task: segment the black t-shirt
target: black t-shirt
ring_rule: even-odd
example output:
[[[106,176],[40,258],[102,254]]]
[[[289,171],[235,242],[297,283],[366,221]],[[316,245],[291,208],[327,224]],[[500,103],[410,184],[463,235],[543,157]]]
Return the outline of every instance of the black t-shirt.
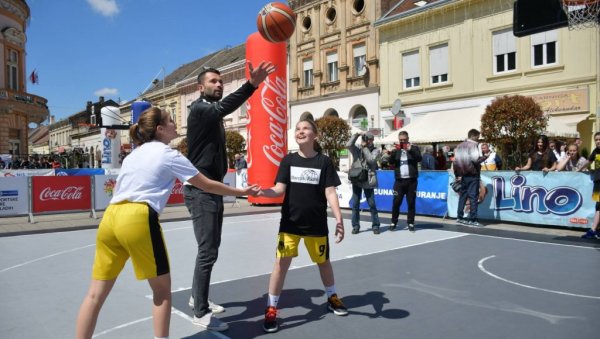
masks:
[[[590,155],[588,159],[589,162],[590,160],[590,163],[594,164],[593,181],[600,181],[600,148],[595,148]]]
[[[325,192],[326,187],[339,186],[341,182],[330,158],[320,153],[311,158],[304,158],[297,153],[293,153],[285,156],[282,161],[276,177],[276,183],[286,183],[286,190],[282,210],[279,232],[282,232],[305,236],[324,236],[328,235],[327,218],[327,203]]]
[[[541,154],[537,152],[535,152],[530,155],[532,161],[531,168],[529,169],[536,171],[540,171],[544,168],[548,168],[552,167],[553,163],[557,161],[556,157],[552,151],[546,151],[545,153]],[[546,160],[544,164],[544,156],[546,156]]]

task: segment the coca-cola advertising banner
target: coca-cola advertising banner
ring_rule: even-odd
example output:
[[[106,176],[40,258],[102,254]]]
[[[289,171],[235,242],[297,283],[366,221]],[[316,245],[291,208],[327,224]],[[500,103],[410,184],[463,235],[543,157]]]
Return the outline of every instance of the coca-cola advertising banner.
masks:
[[[29,212],[28,199],[29,198],[28,183],[29,178],[25,177],[17,177],[15,178],[0,178],[0,216],[21,215],[25,215]]]
[[[266,188],[272,187],[281,161],[287,153],[287,118],[288,114],[287,105],[286,42],[274,43],[266,41],[257,31],[248,37],[246,45],[246,60],[256,67],[263,61],[270,61],[276,66],[276,70],[268,76],[248,101],[248,114],[249,120],[247,128],[248,134],[248,184],[256,184]],[[263,204],[283,203],[283,197],[273,198],[248,196],[250,203]],[[249,71],[247,67],[246,75],[249,79]]]
[[[82,210],[91,209],[91,177],[85,176],[57,176],[51,177],[41,176],[31,177],[32,183],[32,212],[36,213],[57,211]]]
[[[92,178],[94,178],[94,210],[102,210],[106,209],[109,203],[112,198],[116,183],[117,175],[96,175]]]
[[[183,183],[182,183],[177,179],[174,186],[173,187],[171,194],[167,202],[167,205],[179,204],[183,204],[184,203],[183,190]]]

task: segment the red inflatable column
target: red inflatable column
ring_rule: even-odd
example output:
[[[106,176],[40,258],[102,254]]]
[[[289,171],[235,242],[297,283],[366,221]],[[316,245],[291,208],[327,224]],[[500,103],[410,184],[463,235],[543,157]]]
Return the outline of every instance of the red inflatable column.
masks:
[[[281,161],[287,153],[287,106],[286,43],[271,43],[262,38],[259,33],[253,33],[248,38],[246,44],[246,60],[251,62],[255,68],[263,61],[270,61],[277,67],[260,86],[248,101],[248,110],[249,122],[247,127],[248,135],[248,184],[257,184],[265,188],[272,187]],[[257,204],[277,204],[283,202],[283,196],[278,198],[254,197],[248,196],[249,202]],[[246,75],[249,79],[249,71],[246,67]]]

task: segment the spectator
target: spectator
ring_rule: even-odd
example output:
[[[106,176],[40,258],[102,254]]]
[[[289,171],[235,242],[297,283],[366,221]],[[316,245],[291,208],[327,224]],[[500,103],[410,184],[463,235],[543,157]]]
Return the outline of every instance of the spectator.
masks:
[[[549,143],[548,139],[545,135],[541,135],[537,140],[533,151],[529,154],[526,165],[522,167],[516,167],[515,171],[527,170],[540,171],[547,172],[555,170],[557,165],[557,161],[556,157],[553,152],[549,148]]]
[[[593,238],[600,239],[600,170],[600,132],[596,132],[594,135],[594,139],[596,147],[589,156],[588,160],[592,165],[594,170],[592,175],[593,181],[593,185],[592,200],[596,202],[595,207],[595,212],[592,227],[581,237],[586,238]]]
[[[559,161],[556,170],[559,171],[575,171],[577,172],[584,171],[587,167],[589,163],[584,157],[580,156],[579,150],[578,146],[574,143],[573,143],[568,146],[567,151],[567,156]]]
[[[551,149],[554,154],[557,161],[559,161],[566,157],[566,144],[559,140],[555,139],[549,142],[549,148]]]
[[[391,168],[389,163],[390,153],[386,148],[383,148],[382,151],[380,159],[380,168],[386,170]]]
[[[436,161],[436,170],[446,170],[448,169],[447,166],[446,156],[444,155],[444,151],[441,149],[440,148],[437,152]]]
[[[502,161],[495,151],[494,152],[490,145],[485,142],[481,143],[481,147],[482,155],[486,156],[486,160],[481,164],[481,170],[493,171],[502,169]]]
[[[428,146],[429,147],[425,147],[424,151],[425,151],[423,155],[422,154],[421,166],[421,170],[435,170],[436,168],[436,160],[432,153],[433,153],[432,147]]]
[[[247,163],[245,159],[243,154],[237,153],[239,154],[235,154],[235,158],[234,167],[236,171],[238,171],[242,169],[247,168]]]
[[[415,231],[414,223],[416,211],[416,193],[418,181],[418,164],[422,159],[422,155],[418,146],[410,144],[409,139],[409,134],[405,131],[400,131],[398,135],[399,144],[397,149],[393,151],[390,157],[390,161],[395,167],[394,175],[395,179],[393,191],[394,195],[392,209],[392,214],[390,230],[395,230],[397,225],[400,207],[405,196],[406,196],[408,205],[407,222],[408,228],[411,233]]]
[[[475,129],[471,129],[468,133],[468,138],[455,148],[455,159],[453,166],[455,177],[462,182],[457,212],[457,223],[462,225],[478,227],[482,226],[478,220],[478,206],[480,191],[480,179],[481,163],[487,159],[486,155],[480,156],[478,148],[478,143],[480,132]],[[467,218],[464,218],[464,212],[467,199],[469,200],[469,213]]]
[[[380,222],[374,196],[374,189],[377,186],[371,184],[368,176],[362,180],[352,182],[352,228],[352,234],[357,234],[360,229],[360,202],[363,190],[370,210],[372,226],[372,230],[374,234],[379,234]],[[346,145],[353,158],[352,168],[368,168],[372,174],[375,174],[377,167],[377,161],[379,157],[380,150],[373,145],[374,136],[369,133],[365,134],[355,133]],[[359,136],[361,136],[361,144],[359,149],[355,144]]]

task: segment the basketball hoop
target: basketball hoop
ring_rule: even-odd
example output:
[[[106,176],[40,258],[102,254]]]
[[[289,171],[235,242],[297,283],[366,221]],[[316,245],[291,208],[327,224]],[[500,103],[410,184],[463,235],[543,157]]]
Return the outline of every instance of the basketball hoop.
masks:
[[[600,11],[600,0],[561,0],[563,9],[568,18],[569,30],[589,28],[591,27],[598,26],[598,15]]]

